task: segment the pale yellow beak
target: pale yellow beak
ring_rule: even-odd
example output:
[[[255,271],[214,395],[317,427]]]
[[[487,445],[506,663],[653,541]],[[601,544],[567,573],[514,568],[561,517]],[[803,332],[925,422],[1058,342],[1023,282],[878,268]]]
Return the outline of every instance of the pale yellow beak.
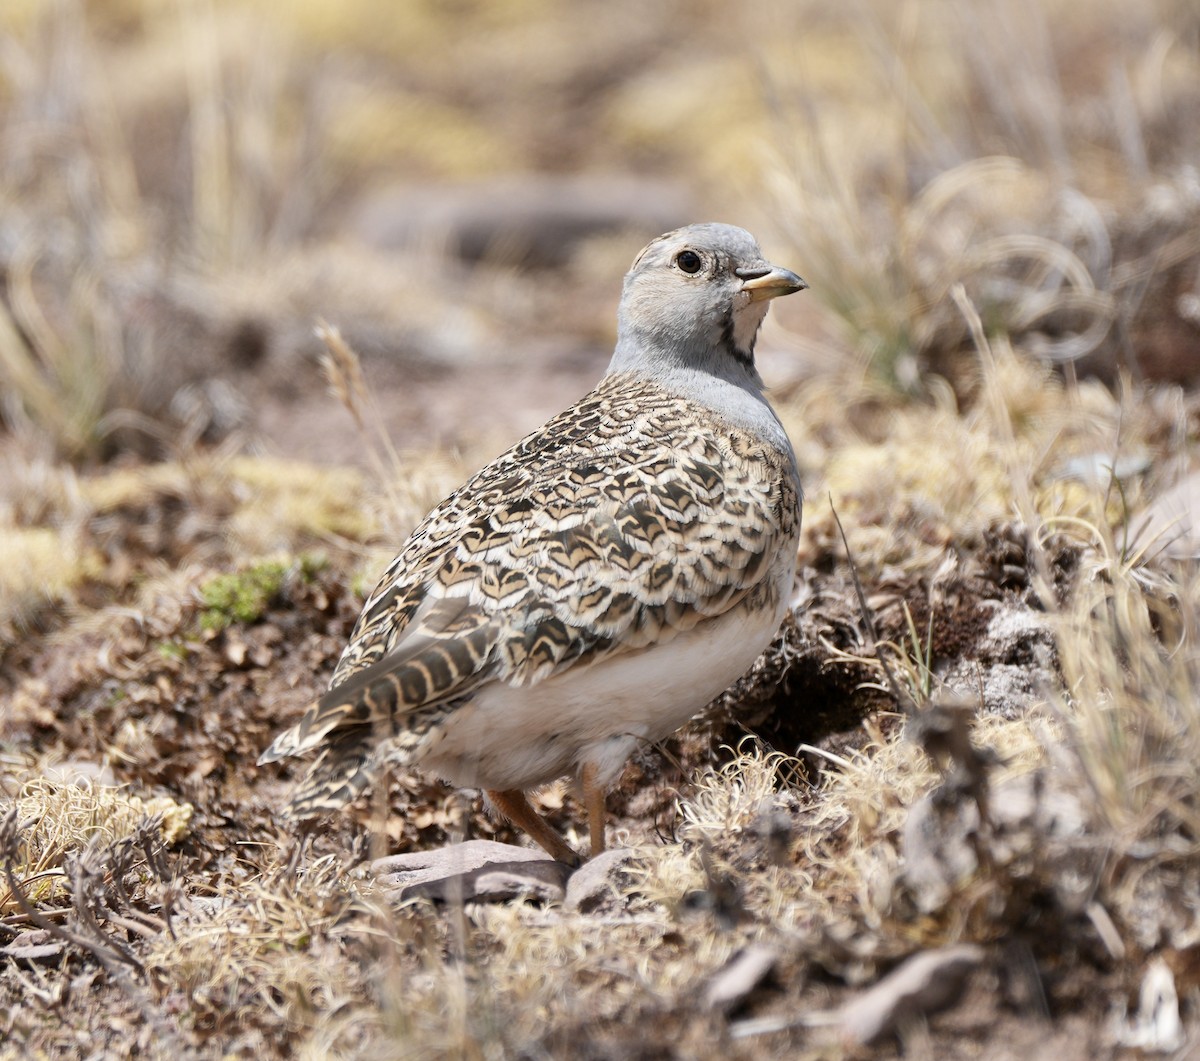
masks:
[[[808,284],[799,276],[786,268],[768,265],[760,267],[737,269],[734,273],[743,280],[742,290],[748,292],[752,301],[761,301],[793,293],[808,288]]]

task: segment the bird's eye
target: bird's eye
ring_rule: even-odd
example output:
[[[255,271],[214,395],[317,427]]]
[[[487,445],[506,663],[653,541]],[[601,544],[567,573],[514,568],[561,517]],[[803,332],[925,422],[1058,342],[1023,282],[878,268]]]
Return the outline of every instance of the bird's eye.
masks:
[[[688,274],[695,274],[699,272],[702,266],[702,259],[696,252],[689,250],[684,250],[676,257],[675,261],[678,267],[684,272]]]

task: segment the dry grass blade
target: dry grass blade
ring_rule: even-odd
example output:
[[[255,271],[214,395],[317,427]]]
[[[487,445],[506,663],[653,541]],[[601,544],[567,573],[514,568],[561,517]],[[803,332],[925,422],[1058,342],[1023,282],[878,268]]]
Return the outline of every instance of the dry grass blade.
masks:
[[[192,202],[197,250],[212,263],[231,263],[238,260],[234,244],[239,236],[249,235],[240,226],[234,207],[234,188],[231,178],[231,149],[224,110],[213,5],[207,0],[191,0],[177,5],[184,37],[193,43],[186,51],[190,117],[189,129],[193,157],[196,161],[192,174]]]
[[[884,674],[887,685],[897,705],[906,715],[912,716],[918,711],[918,705],[911,695],[903,688],[897,679],[879,638],[875,622],[865,594],[843,525],[830,499],[831,509],[845,550],[863,622],[871,640],[871,649]]]
[[[8,385],[8,403],[18,401],[27,409],[6,409],[11,419],[13,413],[21,414],[27,411],[40,421],[53,424],[58,411],[57,395],[41,373],[37,358],[5,304],[0,299],[0,369]]]
[[[3,864],[3,872],[10,899],[32,924],[82,952],[90,954],[111,973],[126,965],[141,971],[141,963],[125,948],[119,945],[102,931],[91,912],[85,884],[86,873],[64,874],[74,881],[74,913],[82,919],[85,931],[79,932],[42,915],[27,895],[16,875],[14,868],[19,849],[18,809],[14,806],[0,821],[0,860]]]
[[[400,478],[404,465],[387,432],[382,415],[366,383],[359,356],[342,337],[339,330],[322,320],[317,323],[316,334],[326,347],[320,362],[331,391],[352,416],[368,457],[379,481],[388,492],[389,501],[394,512],[404,512],[406,507],[396,485]]]
[[[1191,770],[1179,768],[1200,754],[1200,711],[1195,694],[1200,680],[1193,643],[1200,628],[1200,585],[1194,573],[1186,573],[1166,596],[1148,592],[1132,563],[1122,560],[1111,535],[1097,526],[1096,577],[1078,589],[1078,597],[1061,618],[1060,650],[1069,699],[1058,706],[1069,727],[1081,775],[1092,792],[1097,810],[1113,832],[1114,841],[1121,849],[1146,844],[1171,849],[1176,841],[1200,834],[1200,784]]]
[[[1033,475],[1018,443],[996,355],[986,333],[979,313],[962,285],[953,285],[950,294],[966,324],[980,364],[984,403],[990,417],[992,429],[998,436],[998,446],[1013,496],[1014,506],[1027,530],[1028,539],[1036,546],[1043,541],[1043,524],[1032,491]],[[1034,588],[1041,600],[1049,602],[1054,600],[1054,584],[1044,549],[1036,547],[1028,558],[1032,563],[1036,577]]]
[[[104,312],[95,285],[77,283],[68,307],[70,337],[50,320],[35,290],[33,248],[27,244],[11,264],[7,279],[12,309],[10,314],[0,299],[0,377],[8,386],[10,416],[26,417],[41,431],[47,433],[61,453],[73,459],[94,452],[101,440],[100,426],[108,397],[119,372],[111,329],[99,325]]]

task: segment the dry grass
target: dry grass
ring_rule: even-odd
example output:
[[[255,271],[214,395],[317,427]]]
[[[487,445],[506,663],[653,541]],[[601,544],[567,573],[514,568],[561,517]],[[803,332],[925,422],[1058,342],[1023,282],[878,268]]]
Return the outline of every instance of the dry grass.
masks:
[[[978,308],[989,334],[1002,333],[1025,353],[1052,362],[1071,362],[1090,355],[1104,364],[1136,365],[1151,353],[1129,348],[1129,331],[1144,311],[1146,291],[1176,266],[1175,254],[1194,257],[1195,180],[1187,163],[1195,132],[1175,125],[1171,117],[1195,103],[1197,71],[1188,36],[1196,28],[1173,24],[1170,5],[1149,5],[1131,27],[1121,5],[1093,5],[1089,18],[1112,29],[1111,44],[1099,64],[1105,79],[1096,85],[1095,61],[1080,62],[1069,16],[1059,5],[1030,3],[990,9],[968,4],[949,14],[917,4],[895,9],[859,4],[850,45],[863,80],[850,92],[821,83],[820,38],[801,48],[800,60],[773,70],[780,104],[772,175],[780,219],[831,318],[839,349],[870,365],[876,377],[911,392],[933,371],[959,382],[957,360],[972,337],[950,294],[960,284]],[[972,101],[969,108],[951,106],[955,96]]]
[[[37,903],[52,904],[64,897],[67,885],[63,868],[64,860],[94,842],[110,845],[133,835],[142,820],[161,815],[160,832],[165,843],[176,844],[186,835],[192,808],[163,796],[147,800],[109,786],[91,784],[88,780],[56,782],[36,776],[19,787],[7,805],[15,810],[23,834],[9,866],[25,894]],[[11,892],[0,891],[0,917],[20,909]]]
[[[819,752],[827,767],[814,784],[804,763],[750,742],[692,780],[679,805],[673,838],[640,848],[621,912],[598,933],[596,917],[513,906],[435,913],[419,906],[380,917],[357,900],[342,857],[312,861],[295,881],[264,851],[214,874],[193,873],[194,909],[138,952],[154,997],[180,1012],[188,1041],[259,1052],[284,1042],[295,1056],[445,1056],[563,1052],[573,1041],[624,1050],[621,1026],[655,1027],[683,1052],[722,1030],[718,1016],[694,1010],[706,984],[740,948],[753,941],[780,949],[785,969],[814,966],[844,985],[862,983],[911,950],[963,939],[993,940],[1021,922],[1025,891],[1052,885],[1061,863],[1047,856],[967,878],[940,912],[915,916],[903,876],[902,835],[910,810],[940,779],[918,747],[880,720],[852,746]],[[1148,881],[1140,860],[1152,842],[1156,861],[1180,869],[1191,862],[1183,841],[1194,824],[1196,783],[1171,751],[1195,741],[1190,657],[1185,650],[1191,591],[1181,588],[1169,622],[1149,623],[1163,576],[1132,564],[1081,515],[1109,512],[1102,493],[1081,488],[1069,496],[1046,488],[1052,465],[1021,458],[1015,465],[1043,473],[1018,485],[1046,526],[1064,525],[1088,550],[1084,576],[1057,621],[1064,692],[1046,709],[1013,722],[986,716],[974,726],[976,744],[994,749],[1006,765],[990,777],[994,789],[1009,776],[1047,770],[1098,810],[1079,845],[1103,852],[1094,898],[1124,932],[1143,939],[1164,926],[1146,913]],[[861,569],[870,582],[888,572],[893,584],[933,577],[948,549],[971,550],[983,521],[1019,509],[1014,480],[997,471],[986,483],[995,500],[974,520],[966,518],[980,495],[967,463],[942,462],[940,537],[916,534],[923,550],[872,552],[878,515],[847,505],[852,539],[862,547]],[[965,428],[950,407],[940,416],[897,406],[891,417],[894,460],[922,466],[933,452],[919,441],[952,426],[983,460],[1042,452],[1064,433],[1064,416],[1004,416],[1010,446],[983,404]],[[139,621],[152,635],[146,648],[123,644],[122,673],[150,682],[155,643],[188,622],[160,609]],[[142,725],[123,728],[114,747],[121,762],[143,761],[163,737]],[[114,507],[131,495],[101,481],[84,492]],[[199,666],[198,643],[168,670],[176,684]],[[170,602],[182,588],[147,584],[145,601]],[[747,1033],[734,1056],[757,1056],[768,1040]],[[884,498],[887,483],[858,475],[866,500]],[[923,658],[926,630],[914,622],[906,652]],[[902,497],[920,499],[929,479],[898,480]],[[96,808],[88,789],[54,789],[86,804],[83,822]],[[818,1008],[835,1008],[839,993],[825,988],[809,1000]],[[1024,388],[984,379],[988,389],[1023,396]],[[796,1048],[818,1032],[792,1030],[783,1037]],[[24,876],[33,890],[41,863],[30,856]],[[929,672],[909,684],[927,693],[936,676]],[[898,520],[891,534],[914,534],[913,520]],[[820,552],[820,533],[811,530],[805,555]],[[808,990],[784,973],[785,993]],[[61,806],[46,821],[75,822]]]
[[[1126,556],[1104,525],[1093,525],[1094,544],[1081,588],[1070,608],[1059,617],[1064,689],[1057,711],[1065,723],[1068,745],[1100,819],[1110,833],[1118,858],[1142,843],[1172,851],[1172,857],[1191,858],[1191,839],[1196,835],[1199,789],[1192,771],[1180,768],[1200,749],[1200,709],[1195,698],[1197,658],[1193,647],[1200,600],[1195,573],[1183,572],[1180,578],[1164,578],[1161,572],[1143,569],[1140,555]]]

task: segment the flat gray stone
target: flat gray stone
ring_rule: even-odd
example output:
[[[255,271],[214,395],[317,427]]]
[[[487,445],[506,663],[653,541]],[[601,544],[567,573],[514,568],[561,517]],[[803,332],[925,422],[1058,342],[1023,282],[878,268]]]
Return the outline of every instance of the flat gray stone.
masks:
[[[542,862],[530,862],[518,863],[519,869],[496,867],[475,871],[468,877],[472,891],[471,900],[477,902],[503,902],[519,899],[536,901],[544,904],[561,903],[565,896],[563,863],[547,860]],[[448,881],[446,891],[450,890]]]
[[[571,912],[592,913],[610,901],[623,907],[625,902],[621,886],[627,882],[623,871],[637,857],[632,849],[616,848],[604,852],[585,863],[574,872],[567,881],[564,909]]]
[[[632,229],[655,233],[678,227],[692,214],[686,190],[680,183],[625,173],[595,175],[529,174],[450,184],[400,186],[374,192],[361,202],[351,217],[351,229],[368,244],[385,249],[436,247],[467,261],[494,260],[547,269],[565,264],[581,241],[599,234]]]
[[[433,850],[407,853],[374,860],[368,870],[395,901],[426,897],[439,902],[501,902],[522,898],[545,902],[561,902],[570,868],[539,851],[485,840],[476,840]]]

